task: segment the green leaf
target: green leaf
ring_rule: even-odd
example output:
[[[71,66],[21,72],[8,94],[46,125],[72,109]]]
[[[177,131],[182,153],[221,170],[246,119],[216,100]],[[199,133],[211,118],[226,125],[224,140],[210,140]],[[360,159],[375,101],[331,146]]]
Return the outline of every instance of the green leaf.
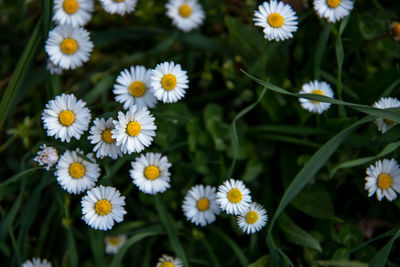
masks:
[[[178,236],[178,232],[167,210],[164,205],[163,201],[161,199],[160,195],[156,195],[155,198],[155,204],[161,221],[167,233],[168,237],[171,247],[177,256],[183,260],[184,266],[188,266],[188,261],[184,250],[183,247],[180,242]]]
[[[329,39],[329,35],[333,24],[329,23],[327,23],[324,28],[323,32],[322,32],[320,37],[318,40],[315,56],[314,72],[314,76],[317,81],[320,77],[321,67],[322,60],[323,61],[325,49],[327,45]]]
[[[281,229],[288,241],[292,243],[300,246],[304,246],[315,249],[320,252],[322,252],[322,249],[318,240],[317,240],[308,233],[294,223],[286,213],[283,213],[280,217],[278,221],[278,225],[280,229]]]
[[[368,264],[360,262],[354,261],[345,261],[329,260],[323,261],[325,260],[322,260],[318,261],[314,261],[312,262],[319,265],[317,266],[321,266],[340,267],[367,267],[368,265]]]
[[[400,236],[400,230],[397,231],[397,232],[384,247],[382,247],[374,257],[371,262],[370,261],[369,267],[378,267],[385,266],[388,257],[391,249],[394,243]]]
[[[378,159],[383,157],[397,150],[400,146],[400,141],[388,144],[382,151],[375,156],[366,157],[343,162],[339,164],[330,172],[330,176],[333,177],[336,172],[340,169],[353,167],[362,165]]]
[[[255,262],[248,265],[248,267],[273,267],[273,264],[271,260],[269,255],[264,255]]]
[[[35,168],[28,169],[19,173],[14,175],[6,180],[0,184],[0,192],[2,192],[6,186],[15,182],[29,174],[36,171],[36,170],[43,169],[39,167],[33,167]]]

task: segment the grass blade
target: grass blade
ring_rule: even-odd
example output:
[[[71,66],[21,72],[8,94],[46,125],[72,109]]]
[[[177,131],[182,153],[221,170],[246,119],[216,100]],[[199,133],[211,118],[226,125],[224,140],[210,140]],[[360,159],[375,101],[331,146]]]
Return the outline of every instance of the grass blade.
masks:
[[[6,180],[0,184],[0,192],[8,185],[13,183],[17,181],[21,178],[37,170],[42,169],[39,167],[33,167],[35,168],[28,169],[19,173],[14,175]]]
[[[371,262],[370,261],[369,267],[375,267],[386,266],[386,262],[393,244],[400,236],[400,230],[397,231],[397,232],[384,247],[382,247],[374,257]]]

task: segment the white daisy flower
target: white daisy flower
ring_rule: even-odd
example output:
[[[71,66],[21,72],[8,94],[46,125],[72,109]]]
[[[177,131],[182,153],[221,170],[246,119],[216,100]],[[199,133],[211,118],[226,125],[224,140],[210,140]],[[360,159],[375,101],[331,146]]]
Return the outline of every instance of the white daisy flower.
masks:
[[[41,151],[38,151],[37,155],[33,160],[39,163],[39,166],[46,166],[44,167],[47,171],[51,170],[49,169],[54,166],[57,162],[59,158],[57,150],[53,147],[51,146],[47,147],[45,143],[44,145],[40,146]]]
[[[116,236],[109,236],[105,237],[105,241],[106,245],[105,252],[108,254],[116,254],[121,247],[123,246],[126,241],[126,235],[120,235]]]
[[[142,110],[137,110],[136,106],[132,106],[125,114],[121,112],[118,113],[118,120],[113,121],[115,128],[111,131],[113,140],[115,139],[122,152],[130,154],[133,152],[139,153],[151,144],[155,135],[155,131],[157,128],[154,122],[154,118],[146,108],[140,109]]]
[[[201,5],[195,0],[169,0],[165,7],[167,10],[166,15],[172,19],[172,23],[178,28],[185,32],[189,32],[193,29],[198,28],[203,22],[205,15]]]
[[[23,267],[51,267],[51,263],[49,262],[45,259],[33,258],[31,262],[31,260],[28,260],[20,265]]]
[[[197,225],[205,226],[215,221],[216,215],[220,215],[220,209],[219,205],[216,200],[216,188],[208,185],[207,186],[201,185],[196,185],[191,188],[186,195],[184,199],[182,207],[185,215],[188,220]]]
[[[46,104],[46,108],[42,114],[42,120],[48,136],[54,136],[64,142],[64,141],[69,142],[72,137],[73,137],[79,140],[83,132],[87,130],[91,119],[90,110],[86,106],[86,102],[79,100],[77,101],[76,97],[72,94],[63,94],[60,96],[56,96],[55,100],[51,100]]]
[[[83,197],[81,202],[82,206],[82,212],[83,214],[82,219],[89,225],[93,228],[97,230],[109,230],[114,226],[114,221],[118,223],[123,221],[123,217],[126,213],[124,208],[125,204],[125,197],[120,195],[120,192],[113,187],[109,186],[105,187],[101,185],[88,191],[87,190],[87,195]]]
[[[61,75],[63,71],[63,69],[53,63],[52,63],[50,59],[48,59],[46,65],[46,69],[51,73],[49,74],[56,75]]]
[[[96,118],[93,123],[95,124],[90,128],[90,134],[88,138],[92,144],[95,144],[93,151],[96,152],[96,158],[102,158],[106,156],[113,158],[111,159],[116,159],[120,156],[122,156],[122,153],[120,149],[116,144],[116,140],[112,136],[111,132],[115,127],[113,123],[113,119],[109,117],[106,121],[104,118]]]
[[[130,175],[133,180],[133,184],[134,184],[143,192],[148,194],[152,194],[163,193],[166,189],[170,187],[170,175],[169,169],[171,166],[171,164],[166,156],[163,156],[159,153],[146,153],[145,155],[141,154],[139,158],[138,156],[132,164],[131,162],[132,168],[130,171]]]
[[[375,166],[371,165],[366,171],[367,174],[365,186],[365,190],[369,190],[369,197],[373,196],[376,193],[377,198],[380,202],[384,196],[390,201],[394,200],[397,196],[396,192],[400,194],[400,167],[395,159],[388,160],[389,159],[380,160],[375,162]]]
[[[334,23],[337,21],[339,21],[350,14],[350,12],[353,8],[354,4],[352,0],[314,0],[314,8],[320,17],[328,19],[328,21]]]
[[[157,65],[156,68],[152,71],[151,78],[151,84],[154,94],[157,99],[166,103],[172,103],[176,102],[182,98],[185,94],[188,87],[188,77],[185,71],[181,69],[181,65],[173,62],[165,62]]]
[[[303,94],[313,94],[322,95],[333,98],[334,94],[329,84],[323,81],[322,82],[318,81],[314,80],[316,81],[310,81],[310,82],[303,85],[301,91],[298,93]],[[331,103],[328,103],[311,100],[303,98],[299,98],[300,103],[303,108],[311,112],[321,114],[331,106]]]
[[[96,162],[92,153],[85,155],[89,159],[94,162],[92,163],[80,157],[78,154],[84,154],[79,148],[74,151],[66,150],[62,156],[61,156],[56,168],[55,176],[57,176],[57,180],[61,187],[69,193],[72,194],[78,194],[83,192],[94,187],[100,175],[100,167]]]
[[[111,14],[117,14],[121,15],[128,14],[134,11],[136,6],[137,0],[100,0],[100,2],[102,6],[105,11]]]
[[[150,78],[151,72],[142,66],[131,66],[130,69],[124,69],[119,75],[116,80],[117,82],[114,86],[113,93],[116,95],[115,98],[116,101],[123,104],[123,109],[129,109],[131,106],[136,105],[138,110],[139,110],[145,107],[151,108],[155,107],[157,101],[151,90],[150,83]]]
[[[91,14],[93,10],[93,4],[94,6],[93,0],[54,0],[53,11],[53,20],[58,24],[69,24],[73,26],[82,26],[86,24],[91,18]]]
[[[56,27],[49,32],[48,38],[46,41],[45,49],[48,56],[53,63],[58,66],[64,69],[74,69],[81,66],[89,60],[90,54],[93,48],[93,44],[90,39],[89,32],[83,28],[79,27],[75,27],[71,25],[67,24],[63,24]]]
[[[179,258],[174,258],[170,256],[166,255],[162,255],[159,259],[158,263],[157,263],[156,267],[183,267],[183,261]]]
[[[254,17],[255,25],[263,28],[264,37],[270,41],[274,40],[277,41],[282,41],[293,37],[293,32],[297,32],[298,26],[297,28],[298,23],[296,14],[289,4],[284,4],[283,2],[279,2],[275,0],[271,0],[270,2],[264,2],[263,4],[259,5],[258,9],[254,13]]]
[[[217,201],[222,209],[228,214],[238,215],[246,211],[250,206],[251,201],[250,190],[246,188],[243,182],[239,180],[230,179],[226,181],[218,187],[217,197]]]
[[[252,234],[261,230],[266,224],[268,220],[267,212],[266,211],[260,204],[254,202],[250,204],[250,208],[243,213],[238,216],[237,221],[237,222],[239,226],[242,231],[248,234]]]
[[[389,97],[387,98],[382,98],[378,101],[373,104],[373,107],[381,109],[393,108],[400,107],[400,101],[396,98]],[[382,132],[383,133],[385,133],[397,124],[397,123],[391,120],[386,119],[382,118],[377,118],[374,123],[378,126],[378,130]]]

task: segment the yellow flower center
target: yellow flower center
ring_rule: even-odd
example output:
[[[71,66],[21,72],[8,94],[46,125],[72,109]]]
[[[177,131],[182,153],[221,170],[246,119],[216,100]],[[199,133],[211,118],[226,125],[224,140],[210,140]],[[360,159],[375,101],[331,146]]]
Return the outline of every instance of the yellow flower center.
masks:
[[[120,243],[120,239],[117,235],[116,237],[109,237],[108,240],[111,245],[116,246]]]
[[[117,3],[122,2],[125,0],[114,0],[114,2],[119,2]]]
[[[69,14],[73,14],[77,12],[79,8],[79,3],[75,0],[64,0],[63,4],[63,8],[65,12]]]
[[[234,188],[230,190],[227,195],[228,199],[231,203],[239,203],[242,199],[242,194],[239,189],[235,188]]]
[[[204,211],[208,209],[210,204],[209,200],[206,198],[200,198],[202,199],[198,200],[197,204],[197,208],[201,211]]]
[[[146,91],[146,87],[143,82],[139,81],[135,81],[134,83],[133,81],[129,87],[129,90],[132,96],[137,97],[139,97],[143,95]]]
[[[322,91],[322,90],[317,89],[315,90],[314,90],[310,93],[320,95],[324,95]],[[314,103],[319,103],[319,101],[311,100],[310,101]]]
[[[60,123],[64,126],[69,126],[75,121],[75,117],[73,113],[71,111],[67,110],[63,111],[59,114],[59,119]]]
[[[162,85],[162,86],[165,90],[169,91],[173,89],[174,89],[177,84],[177,81],[175,76],[171,74],[167,74],[165,75],[164,75],[161,81]]]
[[[103,131],[102,135],[102,139],[107,143],[114,143],[115,141],[114,137],[113,139],[112,136],[111,129],[107,129]]]
[[[387,174],[386,174],[382,173],[384,174],[379,175],[377,184],[378,184],[379,187],[384,190],[389,188],[391,186],[392,182],[392,178]]]
[[[126,130],[127,134],[131,136],[136,136],[140,133],[141,129],[141,125],[136,121],[135,121],[128,123]]]
[[[389,126],[391,126],[395,124],[397,122],[392,121],[394,120],[384,119],[384,122]]]
[[[172,262],[168,261],[163,262],[161,263],[161,267],[174,267],[175,266]]]
[[[281,14],[275,13],[271,13],[268,17],[267,21],[271,27],[277,28],[281,27],[284,23],[284,19]]]
[[[147,179],[152,180],[153,180],[159,177],[160,174],[159,171],[158,167],[157,167],[153,165],[146,167],[144,171],[144,174]]]
[[[246,222],[249,224],[253,224],[257,222],[258,220],[258,213],[255,211],[249,211],[246,216]]]
[[[178,11],[181,16],[185,18],[189,17],[191,14],[192,13],[191,8],[188,4],[184,4],[179,7],[179,11]]]
[[[71,164],[69,168],[69,172],[72,177],[76,179],[78,179],[82,178],[85,173],[85,168],[82,164],[78,162],[75,162]]]
[[[399,37],[400,35],[400,23],[398,23],[394,26],[394,30],[393,30],[395,37]]]
[[[340,5],[341,1],[342,0],[327,0],[327,5],[331,8],[335,8]]]
[[[95,206],[96,213],[102,216],[105,215],[109,214],[111,211],[111,203],[107,200],[102,199],[102,200],[97,201],[96,205]]]
[[[68,38],[67,38],[63,40],[61,44],[61,49],[64,54],[70,55],[74,54],[77,50],[78,49],[78,45],[76,41],[72,39]]]

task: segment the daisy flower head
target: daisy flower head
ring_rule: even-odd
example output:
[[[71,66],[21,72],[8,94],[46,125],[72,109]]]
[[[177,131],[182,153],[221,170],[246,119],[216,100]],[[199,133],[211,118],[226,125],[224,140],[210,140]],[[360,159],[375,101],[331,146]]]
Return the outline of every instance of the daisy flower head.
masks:
[[[33,258],[32,261],[30,260],[25,261],[21,266],[24,267],[51,267],[51,263],[49,262],[45,259]]]
[[[96,162],[94,158],[92,153],[85,155],[89,159],[94,162],[92,163],[80,157],[78,154],[83,154],[79,148],[74,151],[66,150],[61,157],[56,167],[55,177],[56,176],[58,182],[64,190],[71,194],[78,194],[83,192],[94,187],[100,175],[100,167]]]
[[[239,215],[246,211],[250,206],[251,201],[250,190],[246,187],[242,181],[238,180],[231,179],[226,181],[218,187],[217,197],[217,201],[219,204],[221,209],[225,211],[228,214]]]
[[[182,207],[185,215],[188,220],[197,225],[205,226],[215,221],[216,215],[220,215],[220,209],[219,205],[216,200],[216,188],[208,185],[207,186],[201,185],[196,185],[191,188],[186,195],[184,199]]]
[[[176,27],[185,32],[188,32],[200,26],[203,22],[205,15],[201,5],[199,4],[197,0],[169,0],[165,6],[167,10],[166,15],[173,20],[172,22]]]
[[[116,144],[116,140],[112,136],[111,132],[115,127],[113,123],[113,119],[109,117],[106,121],[104,118],[96,118],[93,123],[95,124],[90,128],[90,134],[88,138],[92,144],[95,144],[93,151],[96,152],[96,158],[102,158],[106,156],[113,158],[111,159],[116,159],[120,156],[122,156],[122,153],[120,149]]]
[[[165,62],[157,65],[155,69],[152,71],[151,78],[151,84],[154,94],[157,99],[166,103],[172,103],[176,102],[182,98],[185,94],[188,87],[188,77],[186,71],[182,70],[180,64],[176,64],[173,62]]]
[[[126,241],[126,235],[120,235],[116,236],[109,236],[105,237],[105,242],[106,246],[105,251],[107,254],[116,254],[121,247],[123,246]]]
[[[341,20],[342,19],[350,14],[350,12],[353,8],[354,4],[352,0],[314,0],[314,8],[319,16],[322,18],[326,18],[329,22],[334,23]]]
[[[391,98],[393,97],[383,98],[373,104],[373,107],[381,109],[393,108],[400,107],[400,101],[396,98]],[[378,130],[382,132],[383,133],[385,133],[397,124],[397,123],[391,120],[386,119],[382,118],[377,118],[374,123],[378,126]]]
[[[252,234],[261,230],[266,224],[268,220],[267,212],[266,211],[260,204],[253,202],[252,202],[248,210],[238,216],[237,221],[237,222],[239,226],[242,231],[248,234]]]
[[[52,62],[50,59],[48,59],[46,65],[46,69],[51,73],[49,74],[56,75],[61,75],[63,71],[63,69],[53,63]]]
[[[133,180],[133,184],[134,184],[143,192],[147,194],[153,194],[162,193],[167,190],[170,186],[170,175],[169,169],[171,166],[171,164],[166,156],[163,156],[159,153],[145,153],[147,154],[142,154],[138,157],[131,164],[132,168],[130,171],[130,175]]]
[[[106,187],[101,185],[93,188],[91,190],[87,191],[87,195],[83,197],[81,202],[82,206],[82,219],[89,225],[93,228],[97,230],[104,230],[104,231],[112,229],[114,221],[118,223],[123,221],[123,217],[126,213],[124,208],[125,204],[125,197],[120,195],[120,192],[113,187],[108,186]]]
[[[310,82],[303,85],[302,88],[299,93],[302,94],[313,94],[322,95],[333,98],[334,94],[329,84],[323,81],[318,81],[314,80],[316,81],[310,81]],[[299,98],[300,103],[303,108],[313,113],[317,113],[321,114],[331,106],[331,103],[326,103],[307,99],[303,98]]]
[[[116,143],[124,154],[128,153],[129,155],[133,152],[139,153],[151,144],[155,135],[155,131],[157,128],[154,122],[154,118],[146,108],[138,110],[136,106],[132,106],[125,114],[121,112],[118,113],[118,120],[113,121],[115,128],[111,131],[112,135],[112,138],[116,140]]]
[[[162,255],[159,259],[157,264],[156,267],[183,267],[183,261],[179,258],[174,258],[170,256],[166,255]]]
[[[105,11],[111,14],[117,14],[121,15],[128,14],[134,11],[136,6],[137,0],[100,0],[100,2],[102,6]]]
[[[53,147],[51,146],[47,147],[45,143],[44,145],[40,146],[41,151],[38,151],[37,155],[33,160],[39,163],[39,166],[46,166],[44,167],[47,171],[51,170],[49,169],[54,166],[57,162],[59,158],[57,150]]]
[[[394,200],[397,196],[396,192],[400,194],[400,167],[395,159],[387,160],[389,159],[384,159],[383,161],[379,160],[369,167],[366,171],[367,177],[366,176],[365,190],[368,190],[370,198],[372,196],[376,193],[377,200],[381,201],[384,196],[390,201]]]
[[[58,24],[69,24],[73,26],[82,26],[86,24],[90,20],[94,5],[93,0],[54,0],[53,11],[53,20]]]
[[[48,136],[54,136],[62,141],[70,142],[70,139],[73,137],[79,140],[83,132],[87,130],[91,119],[90,110],[86,106],[86,102],[79,100],[72,94],[63,94],[60,96],[56,96],[55,100],[51,100],[46,104],[46,108],[42,114],[42,120]]]
[[[276,0],[272,0],[259,5],[258,9],[254,13],[254,17],[255,25],[263,28],[264,37],[270,41],[274,40],[277,41],[283,41],[289,39],[293,37],[293,33],[297,31],[298,27],[298,23],[296,13],[289,4],[285,4]]]
[[[71,25],[67,24],[63,24],[56,27],[52,30],[49,33],[48,39],[46,41],[45,48],[46,52],[52,63],[64,69],[74,69],[81,66],[89,60],[90,54],[93,48],[93,44],[90,39],[89,32],[83,28],[79,27],[75,27]]]
[[[115,98],[116,101],[123,104],[123,108],[127,110],[132,106],[136,105],[138,110],[139,110],[145,107],[151,108],[155,107],[157,100],[153,94],[151,90],[150,83],[150,79],[151,71],[146,69],[144,66],[131,66],[130,69],[124,69],[119,75],[116,80],[117,83],[114,86],[113,93],[116,95]]]

